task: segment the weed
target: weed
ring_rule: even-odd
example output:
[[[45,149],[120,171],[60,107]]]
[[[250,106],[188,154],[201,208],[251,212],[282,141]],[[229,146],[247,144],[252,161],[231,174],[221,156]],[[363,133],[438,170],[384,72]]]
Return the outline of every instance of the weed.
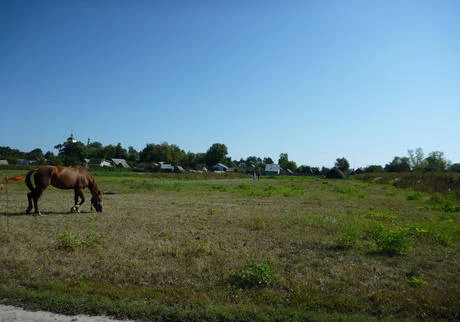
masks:
[[[442,194],[438,193],[435,193],[430,196],[429,201],[432,205],[442,205],[445,201],[445,199]]]
[[[164,231],[162,232],[158,235],[168,241],[171,241],[172,235],[173,234],[169,231]]]
[[[74,250],[80,246],[81,242],[79,238],[71,232],[65,231],[58,236],[58,239],[56,245],[57,249],[68,250]]]
[[[407,279],[408,283],[414,286],[425,285],[429,284],[428,283],[428,282],[417,276],[412,276]]]
[[[370,218],[379,220],[379,221],[392,223],[396,222],[397,218],[398,217],[391,212],[385,210],[381,210],[373,209],[369,214],[369,216]]]
[[[212,186],[212,189],[216,191],[223,192],[228,192],[229,190],[229,189],[228,185],[218,184],[220,185],[216,185]]]
[[[88,279],[86,275],[87,274],[80,274],[79,281],[79,282],[81,286],[85,285]]]
[[[253,259],[249,258],[242,269],[238,270],[235,270],[230,273],[230,284],[235,287],[244,289],[265,287],[274,286],[280,283],[281,277],[277,271],[272,263],[267,259],[262,262],[257,262]]]
[[[371,237],[376,244],[379,252],[390,255],[406,254],[411,248],[411,243],[410,243],[406,229],[396,225],[392,225],[389,227],[387,227],[382,224],[378,224],[373,226],[370,233]]]
[[[457,200],[456,200],[455,196],[444,196],[439,193],[433,193],[435,194],[431,195],[429,201],[432,206],[433,209],[439,209],[445,211],[443,212],[452,213],[460,212],[460,206],[456,205]]]
[[[258,230],[263,230],[266,228],[266,224],[264,220],[263,219],[259,217],[254,217],[256,218],[253,218],[251,223],[250,225],[250,229],[255,231]]]
[[[408,195],[407,196],[407,200],[421,200],[422,198],[422,193],[418,191],[410,191]]]
[[[84,238],[80,238],[76,235],[68,231],[64,231],[63,233],[59,234],[57,239],[56,246],[57,249],[65,250],[69,250],[73,251],[81,247],[93,247],[100,244],[105,240],[104,236],[93,231],[89,230],[86,234]]]
[[[160,253],[161,256],[173,258],[180,258],[184,256],[184,250],[178,245],[174,243],[170,242],[166,245],[166,247],[161,250]]]
[[[439,220],[442,221],[449,221],[453,222],[456,218],[457,217],[455,213],[449,212],[442,212],[438,217]]]
[[[451,245],[453,240],[453,236],[448,232],[439,232],[435,235],[435,239],[439,244],[443,246],[447,246]]]
[[[359,233],[356,228],[352,227],[345,227],[347,228],[342,228],[339,232],[338,245],[336,245],[340,248],[346,249],[355,247],[359,245]]]

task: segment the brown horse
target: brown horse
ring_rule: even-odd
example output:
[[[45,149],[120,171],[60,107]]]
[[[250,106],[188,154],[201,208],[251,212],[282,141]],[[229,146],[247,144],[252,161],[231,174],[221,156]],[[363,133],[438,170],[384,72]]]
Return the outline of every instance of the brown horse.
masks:
[[[35,214],[40,214],[38,207],[38,200],[46,188],[50,185],[60,189],[74,189],[74,205],[71,209],[71,212],[78,212],[80,207],[85,201],[83,189],[88,187],[92,195],[91,202],[97,212],[102,212],[102,193],[91,174],[87,170],[80,166],[72,167],[46,166],[41,166],[28,172],[25,181],[30,191],[27,195],[29,204],[26,213],[30,213],[33,207],[35,208]],[[34,174],[35,188],[31,181],[32,174]],[[78,203],[79,198],[82,200]]]

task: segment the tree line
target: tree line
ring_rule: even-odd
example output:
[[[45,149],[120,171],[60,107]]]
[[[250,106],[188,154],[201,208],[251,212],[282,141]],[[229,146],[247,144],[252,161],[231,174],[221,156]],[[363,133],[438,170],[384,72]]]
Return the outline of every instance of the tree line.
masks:
[[[72,134],[65,142],[58,144],[53,147],[58,151],[56,155],[49,151],[45,153],[40,149],[35,149],[29,152],[24,152],[8,147],[0,147],[0,160],[6,160],[11,164],[17,164],[19,160],[33,160],[34,164],[46,164],[70,166],[75,165],[81,165],[85,159],[90,160],[90,164],[96,165],[103,160],[109,160],[114,158],[127,160],[131,167],[148,171],[154,171],[156,166],[160,162],[164,162],[190,170],[201,170],[205,168],[210,169],[219,162],[231,168],[243,171],[250,171],[257,168],[263,172],[266,164],[278,163],[286,172],[307,175],[319,175],[326,174],[330,169],[326,167],[313,167],[306,165],[297,166],[295,161],[289,160],[288,153],[281,153],[277,162],[269,157],[262,158],[254,156],[250,156],[245,159],[233,160],[228,155],[228,150],[225,144],[215,142],[206,152],[200,153],[186,152],[176,145],[165,142],[159,144],[149,143],[140,152],[131,146],[126,149],[119,143],[115,145],[110,144],[105,146],[99,142],[85,143],[75,140]],[[395,156],[392,161],[383,166],[379,165],[372,165],[357,169],[351,169],[348,160],[344,157],[336,159],[333,168],[338,169],[346,175],[355,173],[390,172],[404,172],[413,171],[436,172],[445,171],[460,172],[460,163],[452,164],[446,159],[443,152],[437,151],[429,153],[426,158],[421,147],[414,150],[408,150],[408,156]]]

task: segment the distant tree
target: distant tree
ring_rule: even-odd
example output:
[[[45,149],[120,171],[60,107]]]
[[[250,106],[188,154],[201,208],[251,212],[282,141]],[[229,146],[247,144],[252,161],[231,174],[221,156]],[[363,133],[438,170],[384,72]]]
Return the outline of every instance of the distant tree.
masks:
[[[255,169],[260,169],[264,168],[262,159],[259,157],[253,156],[249,156],[244,163],[246,166],[247,167],[252,167]]]
[[[258,158],[255,156],[251,156],[247,157],[247,158],[245,162],[247,165],[256,164],[260,162],[261,162],[260,158]]]
[[[86,156],[86,146],[82,143],[74,139],[72,134],[63,144],[59,144],[54,147],[58,150],[58,157],[61,158],[62,162],[65,166],[71,166],[78,165],[82,164],[84,159]]]
[[[206,166],[206,154],[204,153],[199,153],[195,154],[194,166],[196,170],[203,170]]]
[[[106,145],[103,149],[103,158],[106,159],[116,158],[117,149],[115,145],[109,144],[110,145]]]
[[[307,175],[313,175],[313,171],[311,167],[306,165],[302,165],[296,169],[296,172],[300,174]]]
[[[155,162],[157,158],[156,155],[156,145],[154,144],[146,144],[145,148],[141,151],[140,152],[140,161],[146,163],[151,162]]]
[[[286,169],[287,167],[287,165],[289,161],[288,154],[286,153],[281,153],[279,157],[278,164],[282,167],[280,168]]]
[[[321,171],[319,167],[314,167],[310,168],[312,169],[312,174],[315,176],[319,176],[321,175]]]
[[[46,163],[52,165],[62,165],[62,160],[50,151],[47,151],[44,156],[46,160]]]
[[[103,145],[99,142],[96,141],[87,145],[86,149],[87,151],[87,153],[86,157],[91,160],[99,160],[97,161],[104,159],[104,149]]]
[[[127,160],[132,162],[136,162],[139,161],[139,153],[133,146],[129,146],[128,149],[128,153]]]
[[[110,158],[127,159],[128,155],[128,153],[126,149],[122,147],[121,143],[118,143],[116,147],[115,148],[114,155]]]
[[[297,169],[297,165],[294,161],[290,161],[287,153],[281,153],[279,157],[278,163],[282,169],[294,171]]]
[[[170,145],[166,144],[166,145],[162,147],[165,149],[166,153],[166,162],[170,163],[177,166],[178,165],[182,165],[182,161],[185,159],[186,153],[182,150],[176,145]]]
[[[392,162],[388,164],[386,164],[384,170],[387,172],[408,172],[411,170],[410,167],[410,162],[409,158],[405,157],[401,157],[395,156]]]
[[[344,174],[348,172],[350,166],[348,161],[347,159],[343,157],[344,158],[337,158],[335,163],[335,167],[341,170]]]
[[[226,157],[228,153],[228,150],[225,144],[218,143],[214,143],[208,150],[206,153],[206,164],[208,168],[210,168],[216,164],[221,163],[226,161]]]
[[[454,164],[453,164],[448,167],[448,171],[451,172],[460,172],[460,163],[456,163]]]
[[[29,160],[33,160],[38,162],[40,164],[44,164],[45,160],[45,159],[44,155],[41,149],[37,148],[25,154],[25,158]]]
[[[25,153],[20,151],[16,149],[13,149],[7,146],[3,146],[1,147],[0,148],[0,159],[4,159],[9,161],[7,162],[14,164],[19,159],[24,159],[25,157]]]
[[[285,169],[288,169],[294,172],[297,168],[297,165],[295,161],[289,160],[286,165]]]
[[[415,151],[409,149],[408,151],[410,163],[412,170],[417,171],[422,169],[423,165],[424,158],[424,154],[422,148],[418,147]]]
[[[344,179],[346,177],[344,173],[337,167],[333,167],[333,168],[328,171],[327,170],[326,176],[327,178]]]
[[[446,170],[449,164],[449,160],[448,162],[444,157],[444,153],[439,151],[435,151],[430,153],[428,157],[424,160],[424,163],[423,170],[429,172],[441,172]]]
[[[174,165],[182,165],[182,161],[189,162],[186,158],[186,153],[182,150],[176,145],[169,145],[166,141],[161,144],[147,144],[145,148],[139,153],[139,155],[141,162],[165,162],[170,163]]]
[[[266,164],[274,164],[274,160],[273,162],[272,158],[268,157],[266,157],[263,159],[263,163]]]
[[[367,173],[380,173],[384,171],[383,167],[380,165],[371,165],[365,168],[364,167],[364,172]]]

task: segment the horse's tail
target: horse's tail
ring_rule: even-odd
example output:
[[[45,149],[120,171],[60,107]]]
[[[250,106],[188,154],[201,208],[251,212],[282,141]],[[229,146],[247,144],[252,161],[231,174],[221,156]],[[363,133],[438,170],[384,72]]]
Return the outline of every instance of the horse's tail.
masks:
[[[35,174],[36,169],[32,169],[34,170],[29,171],[26,176],[25,181],[26,184],[30,191],[34,191],[35,189],[31,181],[31,176],[34,172]]]

